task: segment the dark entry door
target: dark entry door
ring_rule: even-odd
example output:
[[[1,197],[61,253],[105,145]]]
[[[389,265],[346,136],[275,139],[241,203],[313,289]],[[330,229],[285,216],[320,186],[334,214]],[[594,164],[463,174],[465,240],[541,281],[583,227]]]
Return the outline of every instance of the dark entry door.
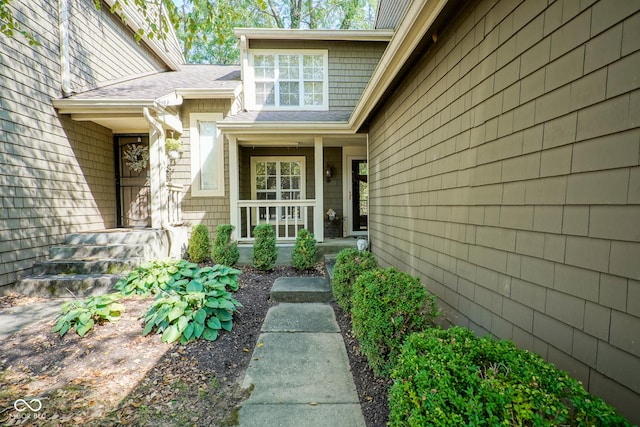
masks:
[[[116,155],[118,160],[116,176],[118,215],[118,227],[132,227],[141,228],[150,226],[150,205],[149,166],[148,135],[117,135],[115,139]]]
[[[357,159],[352,161],[352,197],[353,227],[352,232],[357,232],[366,231],[368,226],[368,184],[367,179],[368,175],[367,160]]]

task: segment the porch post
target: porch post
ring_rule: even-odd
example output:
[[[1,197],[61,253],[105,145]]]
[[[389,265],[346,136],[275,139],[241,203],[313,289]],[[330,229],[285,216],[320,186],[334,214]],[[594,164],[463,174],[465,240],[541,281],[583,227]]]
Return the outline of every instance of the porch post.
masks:
[[[229,143],[229,182],[230,212],[230,223],[235,226],[235,228],[232,234],[232,240],[238,241],[239,234],[239,229],[240,225],[238,204],[239,192],[239,170],[238,145],[237,138],[233,135],[227,135]]]
[[[144,112],[145,117],[149,123],[149,155],[150,177],[151,221],[152,228],[157,229],[162,229],[164,224],[168,224],[168,212],[167,208],[168,198],[168,192],[166,182],[166,160],[164,144],[164,131],[161,125],[150,115],[146,108]]]
[[[315,192],[316,203],[314,210],[314,235],[317,242],[324,242],[324,206],[323,201],[324,197],[323,148],[323,138],[316,135],[314,143],[314,170]]]

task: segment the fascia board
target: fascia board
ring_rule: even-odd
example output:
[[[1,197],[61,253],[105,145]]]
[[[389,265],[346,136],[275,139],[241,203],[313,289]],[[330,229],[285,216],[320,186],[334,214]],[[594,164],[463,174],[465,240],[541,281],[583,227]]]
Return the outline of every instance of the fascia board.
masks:
[[[220,130],[230,134],[258,134],[262,135],[267,134],[285,134],[289,133],[304,134],[315,134],[319,133],[330,134],[339,134],[350,133],[351,129],[348,123],[342,122],[282,122],[263,123],[249,122],[244,122],[226,123],[222,122],[217,124]]]
[[[297,29],[280,29],[246,28],[235,28],[234,33],[238,39],[244,36],[248,39],[283,40],[315,40],[338,41],[377,41],[388,42],[392,37],[394,33],[392,30],[319,30]]]
[[[60,114],[105,113],[113,112],[118,113],[125,113],[131,111],[140,112],[143,107],[154,108],[159,107],[158,103],[154,100],[142,99],[133,99],[129,100],[115,99],[70,99],[64,98],[62,99],[53,99],[52,104],[57,109]]]
[[[186,99],[219,99],[236,98],[242,93],[242,84],[239,82],[237,86],[233,88],[179,88],[175,90],[176,95]]]
[[[359,129],[380,100],[385,92],[429,29],[447,4],[449,0],[413,0],[410,5],[393,37],[387,47],[352,114],[350,121],[355,130]]]

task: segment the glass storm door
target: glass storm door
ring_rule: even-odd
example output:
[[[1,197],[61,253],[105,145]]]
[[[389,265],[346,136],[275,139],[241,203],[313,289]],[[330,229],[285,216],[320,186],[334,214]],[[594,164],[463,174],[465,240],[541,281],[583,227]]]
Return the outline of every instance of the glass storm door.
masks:
[[[351,234],[361,234],[367,231],[368,225],[368,172],[367,161],[364,159],[351,159],[351,166],[352,183],[351,188],[351,211],[352,219],[351,224]]]
[[[116,176],[118,216],[117,226],[122,227],[131,227],[142,228],[150,226],[150,207],[149,162],[149,151],[148,136],[115,136],[118,165]]]

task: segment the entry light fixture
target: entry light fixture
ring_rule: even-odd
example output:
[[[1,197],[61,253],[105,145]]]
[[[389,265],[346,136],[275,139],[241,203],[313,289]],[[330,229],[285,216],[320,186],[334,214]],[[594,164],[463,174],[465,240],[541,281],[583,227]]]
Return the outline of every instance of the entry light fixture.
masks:
[[[328,164],[327,164],[324,171],[325,179],[326,177],[326,181],[328,184],[331,180],[332,176],[332,169],[330,165]]]

